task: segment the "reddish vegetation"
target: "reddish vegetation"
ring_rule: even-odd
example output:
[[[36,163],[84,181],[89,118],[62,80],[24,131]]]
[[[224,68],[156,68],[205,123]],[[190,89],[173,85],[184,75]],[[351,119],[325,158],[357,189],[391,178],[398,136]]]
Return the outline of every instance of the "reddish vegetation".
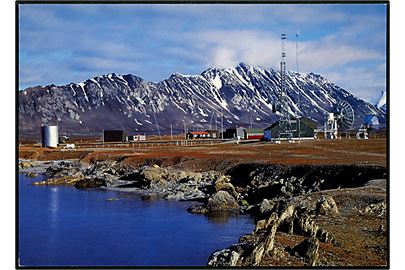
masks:
[[[104,148],[99,146],[99,148],[90,148],[88,143],[83,148],[78,143],[78,149],[72,150],[48,149],[32,145],[20,146],[19,151],[20,158],[44,160],[69,159],[81,159],[86,162],[109,159],[116,159],[125,160],[125,163],[143,163],[148,160],[154,159],[165,160],[165,162],[173,163],[177,159],[192,159],[196,166],[201,161],[202,165],[210,165],[206,163],[207,158],[211,162],[221,162],[225,160],[235,163],[246,162],[289,164],[367,164],[386,166],[386,140],[382,138],[376,139],[364,140],[318,140],[304,141],[300,143],[290,143],[274,144],[263,142],[236,145],[236,144],[195,145],[191,146],[156,146],[140,147],[136,144],[132,146],[122,145],[115,147]]]

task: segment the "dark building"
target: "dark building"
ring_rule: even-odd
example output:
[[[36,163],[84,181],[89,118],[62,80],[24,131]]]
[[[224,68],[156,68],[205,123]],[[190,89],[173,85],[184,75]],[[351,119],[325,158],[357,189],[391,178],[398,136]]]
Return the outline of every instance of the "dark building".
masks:
[[[209,138],[209,133],[207,132],[201,131],[198,131],[194,132],[188,132],[187,135],[187,139],[191,139],[204,138]]]
[[[292,133],[293,138],[299,138],[297,137],[306,138],[314,138],[314,131],[317,127],[317,123],[314,121],[308,118],[304,117],[302,117],[300,123],[300,135],[299,137],[298,126],[298,120],[294,118],[291,119],[291,124],[293,132]],[[264,139],[267,140],[276,139],[284,136],[279,136],[282,131],[279,125],[279,121],[277,121],[264,130]]]
[[[123,130],[103,130],[103,142],[125,142],[127,139],[127,133]]]
[[[209,133],[209,138],[216,139],[216,138],[220,138],[220,132],[217,130],[206,130],[207,133]]]
[[[226,130],[223,135],[224,138],[238,138],[243,139],[245,137],[245,133],[244,132],[245,128],[243,127],[239,127],[237,128],[232,128],[226,129]]]
[[[264,135],[264,131],[261,129],[244,129],[244,135],[243,139],[262,139]]]

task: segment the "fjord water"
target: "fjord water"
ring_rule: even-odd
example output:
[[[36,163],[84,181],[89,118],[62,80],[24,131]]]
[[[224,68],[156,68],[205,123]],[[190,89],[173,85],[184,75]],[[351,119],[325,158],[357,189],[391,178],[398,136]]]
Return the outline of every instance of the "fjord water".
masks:
[[[210,218],[202,215],[192,215],[185,210],[191,203],[161,200],[142,200],[139,195],[131,193],[119,193],[114,191],[94,190],[78,190],[74,187],[58,186],[32,186],[31,182],[42,180],[43,176],[32,178],[20,174],[19,182],[19,265],[25,266],[205,266],[210,254],[215,250],[224,248],[236,242],[241,235],[251,232],[254,225],[250,218],[246,216]]]

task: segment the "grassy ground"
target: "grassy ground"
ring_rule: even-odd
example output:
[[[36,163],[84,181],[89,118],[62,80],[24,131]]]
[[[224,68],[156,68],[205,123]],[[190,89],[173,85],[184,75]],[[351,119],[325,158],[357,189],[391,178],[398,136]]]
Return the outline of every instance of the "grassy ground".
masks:
[[[203,160],[221,161],[226,160],[234,162],[248,162],[290,164],[365,164],[386,166],[386,139],[382,138],[377,139],[363,140],[348,139],[336,140],[314,140],[291,143],[284,142],[280,144],[261,142],[246,144],[225,144],[182,146],[157,146],[141,147],[137,146],[109,148],[80,148],[73,150],[49,149],[34,145],[25,145],[19,147],[19,154],[20,158],[44,160],[67,159],[83,159],[83,161],[100,160],[115,158],[126,159],[130,162],[138,163],[150,159],[200,159],[203,163],[207,163]]]

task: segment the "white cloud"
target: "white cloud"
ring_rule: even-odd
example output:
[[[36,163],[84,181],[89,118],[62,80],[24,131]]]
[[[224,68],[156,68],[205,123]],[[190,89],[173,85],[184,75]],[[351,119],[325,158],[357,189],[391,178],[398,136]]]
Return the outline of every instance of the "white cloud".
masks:
[[[286,42],[287,58],[287,69],[295,71],[295,29],[300,29],[302,38],[300,45],[300,72],[316,72],[327,77],[348,90],[357,91],[362,98],[371,99],[375,89],[385,85],[385,18],[364,12],[349,14],[345,8],[340,9],[338,5],[124,5],[69,5],[64,7],[69,15],[65,16],[65,11],[58,5],[43,5],[34,7],[33,5],[21,10],[20,17],[24,16],[25,27],[20,31],[21,73],[21,83],[25,85],[77,81],[106,72],[133,73],[147,80],[158,81],[175,72],[187,73],[194,72],[198,73],[209,67],[234,67],[240,62],[278,69],[280,60],[280,33],[285,31],[292,38]]]
[[[238,62],[238,58],[236,56],[236,50],[225,47],[217,47],[212,49],[210,58],[208,60],[208,65],[212,67],[224,68],[237,66]]]
[[[200,47],[196,48],[196,53],[201,53],[197,50],[205,50],[208,65],[223,66],[232,66],[236,63],[241,62],[245,62],[251,64],[269,66],[277,66],[280,60],[281,50],[279,37],[264,31],[248,30],[225,30],[221,31],[205,31],[188,35],[188,43],[198,43]],[[385,56],[374,50],[357,47],[351,44],[346,44],[336,45],[328,40],[321,40],[317,41],[312,41],[300,42],[299,47],[299,57],[301,70],[309,72],[312,71],[323,70],[348,64],[355,62],[362,61],[383,60]],[[295,41],[286,41],[286,48],[288,60],[292,63],[295,63],[296,56]]]
[[[381,95],[381,91],[386,89],[385,68],[383,71],[378,68],[376,69],[368,69],[360,67],[357,68],[349,67],[333,72],[326,72],[322,74],[326,78],[360,98],[374,104]]]

